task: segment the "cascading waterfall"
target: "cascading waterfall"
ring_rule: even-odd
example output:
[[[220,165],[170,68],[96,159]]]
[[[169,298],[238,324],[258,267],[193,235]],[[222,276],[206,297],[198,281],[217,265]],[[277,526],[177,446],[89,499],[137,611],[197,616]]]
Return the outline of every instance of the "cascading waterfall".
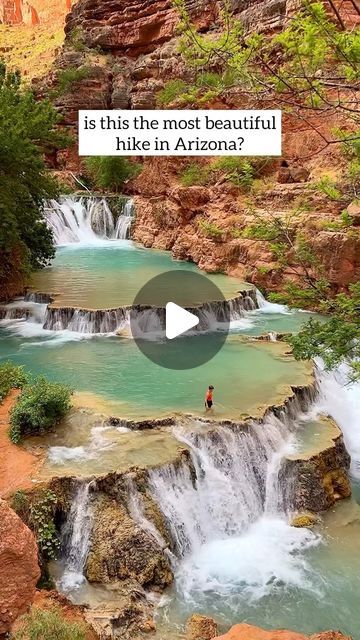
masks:
[[[149,472],[149,487],[165,518],[173,544],[173,560],[177,589],[185,600],[197,600],[200,594],[222,594],[236,591],[237,597],[245,590],[248,596],[260,597],[283,581],[290,585],[297,586],[304,581],[307,565],[300,551],[319,543],[318,536],[308,530],[300,530],[289,526],[288,521],[293,506],[293,478],[280,474],[283,459],[295,450],[295,434],[304,413],[314,401],[316,391],[314,387],[291,400],[283,411],[268,414],[263,421],[253,421],[243,425],[215,424],[198,422],[175,427],[174,435],[190,448],[191,462],[154,469]]]
[[[138,337],[144,336],[156,338],[164,336],[165,328],[165,309],[156,307],[142,308],[120,307],[116,309],[94,310],[71,308],[58,308],[49,306],[47,310],[44,326],[45,329],[56,331],[68,330],[80,333],[98,334],[113,333],[130,327],[130,313],[131,311],[132,328],[136,333]],[[256,308],[256,293],[254,289],[240,293],[236,298],[229,301],[217,301],[205,303],[195,308],[188,307],[189,311],[198,315],[200,321],[194,332],[215,331],[221,328],[224,323],[244,317],[246,311]]]
[[[92,508],[90,498],[90,493],[94,486],[94,481],[81,484],[75,493],[67,519],[62,530],[62,545],[64,561],[64,569],[59,584],[62,591],[66,592],[77,588],[85,582],[84,570],[90,545],[90,537],[92,528],[93,518]]]
[[[128,238],[134,213],[133,201],[124,199],[122,211],[116,220],[106,199],[107,198],[91,197],[62,196],[59,201],[52,200],[46,204],[45,211],[47,223],[53,232],[55,244],[59,246],[75,243],[90,244],[97,244],[104,240],[116,240]]]

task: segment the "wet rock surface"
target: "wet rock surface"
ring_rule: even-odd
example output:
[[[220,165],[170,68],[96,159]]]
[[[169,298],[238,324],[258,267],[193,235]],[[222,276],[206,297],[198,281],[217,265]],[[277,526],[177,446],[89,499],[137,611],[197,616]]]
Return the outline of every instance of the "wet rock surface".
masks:
[[[94,507],[94,525],[91,538],[91,545],[86,565],[86,576],[90,582],[106,583],[130,578],[137,581],[140,585],[163,588],[171,583],[173,578],[170,566],[159,544],[132,519],[126,511],[124,507],[102,495]]]

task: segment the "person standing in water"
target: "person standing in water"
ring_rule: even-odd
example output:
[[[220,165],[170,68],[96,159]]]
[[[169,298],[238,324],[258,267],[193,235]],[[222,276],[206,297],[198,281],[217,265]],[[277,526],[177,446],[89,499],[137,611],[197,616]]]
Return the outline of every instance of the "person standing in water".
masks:
[[[210,410],[212,408],[213,404],[213,394],[214,386],[210,385],[206,393],[205,401],[205,405],[206,411]]]

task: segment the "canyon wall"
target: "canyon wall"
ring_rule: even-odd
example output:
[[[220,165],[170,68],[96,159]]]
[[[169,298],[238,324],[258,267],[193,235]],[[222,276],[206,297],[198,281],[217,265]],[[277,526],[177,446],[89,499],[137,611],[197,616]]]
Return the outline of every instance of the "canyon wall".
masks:
[[[239,231],[264,214],[286,216],[298,207],[295,229],[304,230],[334,290],[345,289],[360,276],[360,252],[359,215],[348,229],[343,229],[339,223],[342,210],[350,203],[345,198],[335,203],[316,191],[315,183],[326,171],[337,180],[345,166],[339,150],[332,144],[323,150],[323,137],[341,125],[338,114],[328,114],[326,118],[308,110],[307,124],[288,113],[283,116],[283,158],[269,162],[259,175],[259,188],[246,194],[219,173],[209,184],[196,184],[186,188],[182,183],[182,173],[190,163],[189,159],[145,158],[141,175],[126,186],[127,193],[136,196],[137,215],[133,238],[148,247],[172,250],[174,257],[193,261],[207,271],[223,271],[246,279],[269,291],[278,291],[286,281],[301,279],[301,273],[294,274],[294,264],[287,269],[280,268],[271,251],[270,242],[242,237]],[[95,0],[78,0],[67,17],[65,44],[53,70],[39,88],[40,94],[45,95],[48,89],[56,92],[65,70],[81,70],[66,92],[58,92],[54,102],[62,114],[64,126],[76,137],[78,109],[154,109],[159,107],[158,95],[169,80],[176,79],[191,84],[193,75],[180,54],[177,32],[178,16],[170,0],[140,1],[113,0],[99,3]],[[250,0],[243,2],[232,0],[233,17],[241,20],[246,30],[256,29],[267,34],[281,30],[300,5],[298,0]],[[219,3],[215,0],[188,0],[187,5],[193,21],[201,33],[218,29]],[[220,98],[201,104],[203,108],[218,109],[279,106],[275,97],[272,104],[258,104],[237,86],[224,91]],[[57,154],[52,163],[57,170],[81,174],[84,170],[75,148]],[[354,25],[360,17],[352,2],[341,4],[341,21]],[[209,161],[201,158],[198,163],[206,168]],[[327,2],[329,12],[334,11]]]

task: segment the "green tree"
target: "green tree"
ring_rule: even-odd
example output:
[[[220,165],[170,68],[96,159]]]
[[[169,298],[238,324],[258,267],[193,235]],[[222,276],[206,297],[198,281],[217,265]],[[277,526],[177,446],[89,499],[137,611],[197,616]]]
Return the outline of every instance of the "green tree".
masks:
[[[56,129],[58,118],[57,112],[48,101],[37,101],[31,90],[22,88],[20,74],[8,72],[4,64],[0,62],[0,289],[4,298],[10,296],[13,284],[15,290],[25,283],[30,271],[45,266],[54,255],[52,235],[45,223],[43,209],[45,199],[56,196],[57,190],[56,183],[45,166],[44,154],[54,149],[64,147],[67,142],[66,137],[58,133]]]
[[[123,187],[125,181],[139,174],[141,167],[140,163],[130,162],[127,158],[116,156],[94,156],[86,159],[85,162],[86,169],[92,179],[95,186],[101,189],[110,189],[117,192]]]
[[[324,323],[310,319],[299,333],[289,338],[296,359],[306,359],[319,356],[324,360],[326,370],[330,370],[346,360],[351,369],[351,377],[354,381],[360,378],[360,283],[350,285],[350,295],[338,294],[333,300],[324,302],[322,306],[323,310],[332,314],[329,320]]]

